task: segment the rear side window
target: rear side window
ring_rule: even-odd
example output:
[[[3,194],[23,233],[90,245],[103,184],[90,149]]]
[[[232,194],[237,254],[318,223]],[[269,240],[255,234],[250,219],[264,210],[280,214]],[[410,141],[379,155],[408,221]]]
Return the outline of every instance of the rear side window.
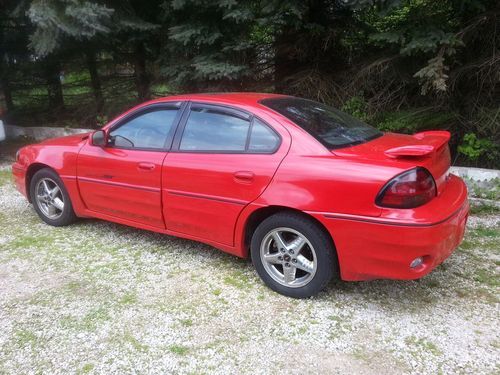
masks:
[[[309,100],[291,97],[264,99],[261,103],[286,117],[302,128],[314,137],[326,147],[332,149],[355,145],[380,137],[383,133],[363,122],[339,110],[317,102]]]
[[[178,112],[178,108],[165,108],[154,110],[138,115],[118,126],[110,131],[108,141],[110,146],[119,148],[136,149],[164,149],[166,146],[166,142],[172,132],[176,117]]]
[[[280,140],[278,136],[268,127],[258,119],[254,119],[251,131],[249,144],[248,151],[255,153],[265,153],[272,152],[277,149]]]

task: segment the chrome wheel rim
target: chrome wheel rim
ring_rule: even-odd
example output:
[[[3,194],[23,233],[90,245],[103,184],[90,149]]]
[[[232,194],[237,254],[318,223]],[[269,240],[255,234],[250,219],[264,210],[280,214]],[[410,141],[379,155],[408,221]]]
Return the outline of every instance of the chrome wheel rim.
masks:
[[[60,188],[57,183],[53,180],[49,178],[43,178],[38,181],[35,188],[36,198],[36,202],[38,207],[45,217],[54,220],[59,218],[63,214],[64,208],[64,197]]]
[[[260,249],[260,257],[265,270],[275,281],[284,286],[294,288],[302,287],[308,284],[313,278],[317,269],[317,259],[314,247],[303,234],[293,229],[284,227],[280,227],[272,230],[267,234],[262,241]]]

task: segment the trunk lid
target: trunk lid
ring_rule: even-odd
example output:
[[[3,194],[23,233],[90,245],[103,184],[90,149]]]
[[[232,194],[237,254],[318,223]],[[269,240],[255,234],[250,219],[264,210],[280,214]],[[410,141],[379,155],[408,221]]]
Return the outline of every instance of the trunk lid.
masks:
[[[380,137],[364,144],[332,151],[335,155],[357,159],[372,160],[387,165],[400,166],[402,171],[418,166],[426,168],[432,175],[435,181],[439,194],[443,191],[451,162],[451,158],[448,143],[450,137],[450,133],[446,131],[427,131],[412,135],[408,135],[392,133],[387,133]]]

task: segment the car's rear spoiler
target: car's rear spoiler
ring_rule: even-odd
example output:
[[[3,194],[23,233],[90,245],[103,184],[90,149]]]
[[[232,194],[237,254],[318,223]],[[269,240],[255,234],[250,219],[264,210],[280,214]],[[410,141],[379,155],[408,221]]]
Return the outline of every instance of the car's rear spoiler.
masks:
[[[428,156],[448,143],[451,135],[448,131],[426,131],[414,134],[415,144],[405,145],[407,146],[401,146],[389,149],[384,152],[387,156],[394,158],[405,157],[421,157]]]

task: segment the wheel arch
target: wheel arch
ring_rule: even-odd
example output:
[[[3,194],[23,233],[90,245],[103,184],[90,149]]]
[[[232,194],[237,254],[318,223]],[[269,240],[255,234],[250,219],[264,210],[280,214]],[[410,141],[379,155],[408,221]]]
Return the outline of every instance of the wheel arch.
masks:
[[[243,240],[243,244],[247,257],[251,256],[248,250],[250,246],[252,236],[257,227],[262,221],[275,214],[281,212],[292,212],[307,218],[317,224],[326,234],[330,240],[332,245],[335,250],[335,254],[338,262],[338,255],[334,239],[323,223],[311,215],[303,211],[291,207],[276,205],[272,205],[259,208],[252,212],[247,219],[244,226]]]
[[[26,172],[25,184],[26,186],[26,195],[29,202],[32,203],[31,194],[31,188],[30,190],[31,181],[35,173],[42,169],[49,169],[53,171],[57,174],[59,175],[56,170],[48,165],[43,163],[36,162],[31,164],[30,165]]]

